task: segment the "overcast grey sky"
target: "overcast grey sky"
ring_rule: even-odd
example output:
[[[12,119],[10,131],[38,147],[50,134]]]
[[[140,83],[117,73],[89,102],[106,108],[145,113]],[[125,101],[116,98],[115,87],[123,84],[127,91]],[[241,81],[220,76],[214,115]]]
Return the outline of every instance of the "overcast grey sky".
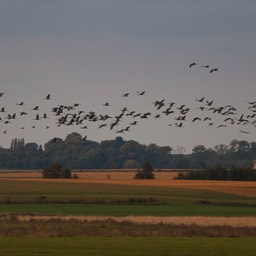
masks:
[[[213,147],[218,144],[229,144],[232,139],[255,141],[255,126],[250,123],[232,125],[221,116],[199,110],[200,103],[195,100],[203,97],[209,101],[213,100],[215,107],[231,105],[237,109],[235,119],[251,114],[247,102],[256,101],[256,29],[256,0],[217,0],[213,1],[195,0],[75,0],[46,0],[42,1],[26,0],[0,0],[0,92],[6,93],[0,98],[0,108],[5,107],[5,113],[0,113],[0,146],[9,147],[12,138],[25,138],[25,142],[35,142],[43,144],[54,137],[65,138],[67,134],[74,131],[95,141],[110,139],[121,136],[126,140],[135,140],[145,144],[155,143],[176,148],[182,145],[188,152],[198,144]],[[124,106],[129,110],[143,113],[152,112],[149,119],[138,119],[138,125],[130,127],[130,131],[119,134],[115,132],[126,127],[133,121],[124,117],[119,126],[112,130],[108,129],[112,120],[108,120],[108,127],[97,129],[102,122],[87,122],[89,129],[85,130],[77,125],[56,127],[57,118],[49,110],[58,104],[71,105],[80,102],[79,110],[93,111],[110,115],[114,118]],[[165,99],[166,107],[169,102],[176,102],[174,115],[166,116],[155,108],[152,102]],[[177,127],[179,113],[177,108],[183,104],[190,108],[182,127]],[[37,105],[41,106],[38,114],[48,113],[49,119],[40,121],[34,120],[37,113],[30,109]],[[210,126],[205,122],[191,122],[196,115],[202,118],[209,115],[215,125]],[[17,113],[15,120],[7,120],[8,114]],[[49,102],[43,99],[49,92],[52,98]],[[209,73],[210,68],[218,67],[218,72]],[[130,93],[128,98],[121,97],[124,92]],[[145,95],[139,96],[136,91],[145,91]],[[194,62],[198,64],[189,69],[189,64]],[[25,117],[19,114],[23,111],[29,114]],[[199,67],[202,65],[210,65],[209,69]],[[229,127],[216,128],[223,123]],[[26,106],[17,106],[22,100]],[[102,106],[105,102],[109,102],[109,107]],[[156,114],[161,114],[161,118],[155,118]]]

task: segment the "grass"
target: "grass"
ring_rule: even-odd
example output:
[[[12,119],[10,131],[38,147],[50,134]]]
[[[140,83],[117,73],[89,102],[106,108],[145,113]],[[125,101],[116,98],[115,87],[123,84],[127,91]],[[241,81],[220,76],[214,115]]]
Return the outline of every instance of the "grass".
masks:
[[[9,256],[21,256],[19,255],[34,256],[41,255],[62,256],[73,255],[71,256],[84,255],[96,256],[100,255],[115,256],[119,255],[126,256],[166,256],[170,255],[175,256],[217,256],[221,255],[230,256],[255,256],[256,244],[254,238],[197,238],[174,238],[160,237],[130,238],[125,237],[117,238],[105,237],[67,238],[0,238],[0,255]]]
[[[162,187],[156,187],[121,185],[82,183],[62,183],[13,180],[0,180],[0,212],[25,212],[55,214],[74,215],[91,215],[114,216],[141,215],[168,216],[197,216],[201,215],[208,216],[256,216],[255,198],[236,195],[206,190],[191,189]],[[202,204],[202,201],[211,202],[210,204]]]
[[[0,204],[0,213],[7,213],[5,212],[14,213],[38,213],[51,214],[74,215],[79,215],[112,216],[126,216],[130,215],[139,216],[228,216],[232,217],[239,216],[256,216],[256,207],[234,207],[230,206],[200,205],[195,205],[187,203],[188,204],[181,204],[149,205],[122,205],[100,204],[88,204],[90,205],[82,204]]]

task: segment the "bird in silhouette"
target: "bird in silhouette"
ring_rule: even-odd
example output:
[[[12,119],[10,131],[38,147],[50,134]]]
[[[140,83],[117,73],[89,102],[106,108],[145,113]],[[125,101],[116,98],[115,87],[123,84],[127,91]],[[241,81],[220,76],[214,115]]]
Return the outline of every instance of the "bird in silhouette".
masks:
[[[192,66],[196,66],[196,63],[194,62],[190,64],[189,63],[189,68],[194,67]]]
[[[215,69],[211,69],[209,72],[209,73],[213,73],[214,72],[219,71],[218,68],[213,68]]]
[[[39,106],[34,106],[36,107],[32,108],[32,110],[39,110]]]
[[[229,120],[230,124],[234,124],[236,122],[232,119],[234,118],[227,118],[223,121],[225,122],[228,122]]]
[[[45,98],[46,100],[50,100],[51,99],[51,95],[49,93]]]
[[[80,129],[88,129],[88,126],[84,125],[86,126],[80,127]]]
[[[208,106],[212,106],[213,102],[213,100],[210,101],[206,100],[206,105]]]
[[[238,130],[242,133],[249,134],[249,132],[248,131],[240,130]]]
[[[145,91],[140,92],[138,91],[137,90],[137,94],[141,96],[144,95],[145,95]]]
[[[0,112],[5,112],[5,107],[2,107]]]
[[[17,104],[15,105],[24,106],[24,102],[19,102],[21,103],[15,103]]]
[[[107,102],[102,105],[104,106],[109,106],[111,105]]]
[[[227,127],[227,125],[218,125],[217,128]]]
[[[44,113],[42,118],[45,119],[50,119],[48,118],[46,113]]]
[[[3,92],[0,92],[0,97],[1,97],[5,94]]]
[[[199,121],[201,121],[201,118],[199,117],[194,117],[192,120],[192,122]]]
[[[33,120],[40,120],[39,114],[37,114],[35,119]]]
[[[199,99],[196,98],[195,100],[199,102],[204,102],[202,101],[206,98],[204,97],[203,97]]]
[[[98,126],[98,129],[100,129],[107,126],[107,124],[102,124]]]
[[[126,97],[130,96],[129,95],[129,93],[125,93],[121,96]]]
[[[181,122],[179,123],[175,123],[175,126],[180,128],[183,127],[183,123]]]
[[[202,65],[201,67],[205,68],[209,68],[209,65]]]

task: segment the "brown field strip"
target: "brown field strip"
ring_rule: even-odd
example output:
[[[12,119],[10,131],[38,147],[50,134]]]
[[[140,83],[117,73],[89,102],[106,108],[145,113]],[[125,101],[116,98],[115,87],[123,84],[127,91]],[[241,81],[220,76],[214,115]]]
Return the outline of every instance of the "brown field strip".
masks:
[[[4,179],[27,180],[31,181],[52,182],[59,182],[82,183],[114,184],[121,185],[151,186],[164,187],[172,187],[194,189],[201,189],[217,191],[245,196],[256,197],[256,181],[249,182],[245,181],[207,181],[185,180],[176,180],[172,179],[177,175],[177,172],[154,172],[155,176],[155,180],[137,180],[133,179],[135,172],[130,171],[124,172],[109,171],[99,172],[100,171],[72,172],[78,175],[79,179],[45,179],[41,178],[41,172],[37,171],[33,172],[0,172],[0,179],[4,180]]]
[[[244,227],[256,227],[256,217],[216,217],[194,216],[190,216],[168,217],[144,216],[127,216],[123,217],[101,216],[63,216],[59,215],[55,216],[47,215],[33,215],[35,216],[21,214],[23,215],[17,215],[18,220],[23,221],[39,220],[60,219],[68,221],[69,220],[92,221],[100,221],[113,220],[117,222],[122,222],[126,221],[134,223],[143,224],[164,224],[187,225],[210,226],[221,226]]]

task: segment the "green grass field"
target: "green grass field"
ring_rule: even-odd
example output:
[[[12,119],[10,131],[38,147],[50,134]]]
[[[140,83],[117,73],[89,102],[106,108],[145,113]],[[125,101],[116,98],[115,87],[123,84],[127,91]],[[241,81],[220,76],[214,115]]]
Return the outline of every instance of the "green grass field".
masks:
[[[88,238],[0,238],[0,255],[7,256],[19,256],[23,255],[30,256],[44,255],[57,256],[63,256],[70,255],[74,256],[78,255],[97,256],[101,255],[112,256],[132,256],[170,256],[218,256],[222,255],[229,256],[254,256],[256,249],[256,239],[252,238],[174,238],[158,237],[136,238],[114,238],[90,237]]]
[[[62,183],[44,182],[13,180],[0,180],[0,213],[13,212],[23,212],[53,214],[76,215],[91,215],[114,216],[141,215],[168,216],[197,216],[201,215],[206,216],[256,216],[256,205],[255,198],[251,197],[247,197],[206,190],[198,190],[178,188],[137,186],[121,185],[78,183]],[[202,204],[201,201],[209,201],[213,204]]]

